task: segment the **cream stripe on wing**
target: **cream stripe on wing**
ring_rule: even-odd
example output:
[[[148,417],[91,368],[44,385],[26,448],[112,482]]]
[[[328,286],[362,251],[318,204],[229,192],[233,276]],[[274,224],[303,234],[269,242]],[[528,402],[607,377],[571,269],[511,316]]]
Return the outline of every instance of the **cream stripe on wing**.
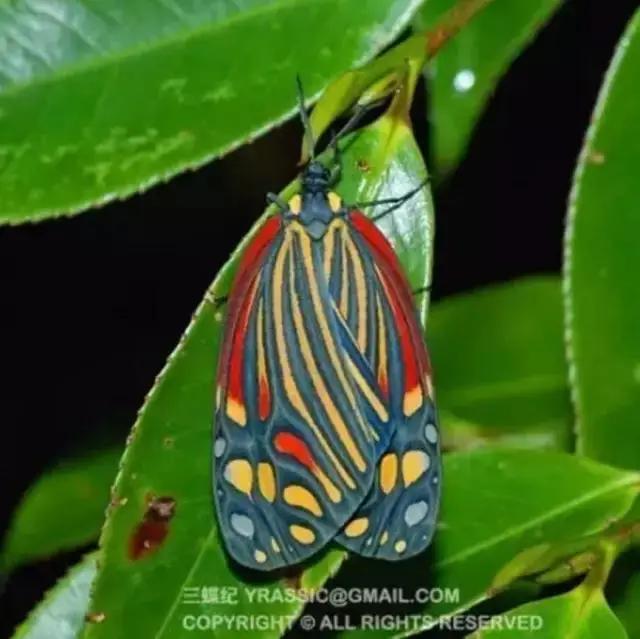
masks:
[[[349,268],[347,258],[346,248],[343,236],[343,233],[340,234],[341,266],[341,286],[339,302],[339,310],[343,318],[347,321],[349,309]]]
[[[324,271],[327,281],[330,281],[333,260],[335,247],[335,240],[337,231],[332,224],[327,231],[323,242],[324,252]]]
[[[276,257],[273,273],[273,312],[276,337],[276,343],[285,391],[293,406],[299,413],[308,425],[347,486],[353,490],[356,486],[354,481],[341,464],[309,412],[294,379],[288,357],[284,332],[283,304],[282,295],[284,280],[283,276],[284,260],[290,252],[291,232],[286,230],[282,245]]]
[[[356,383],[373,409],[374,409],[378,416],[383,421],[388,421],[388,412],[382,403],[351,358],[348,358],[348,363],[350,371]]]
[[[292,307],[295,327],[301,352],[311,378],[314,388],[323,407],[340,441],[355,464],[359,470],[366,468],[366,463],[327,388],[316,363],[304,324],[304,322],[295,290],[295,273],[293,263],[290,259],[289,265],[290,299]]]
[[[387,348],[386,325],[380,296],[376,294],[376,309],[378,328],[378,363],[377,378],[379,383],[382,388],[385,394],[388,388],[388,363]]]
[[[353,265],[353,273],[356,290],[357,310],[357,336],[356,341],[361,352],[365,355],[367,343],[367,288],[363,264],[359,253],[348,233],[346,228],[342,232],[343,237],[343,241],[346,245]]]
[[[363,422],[362,417],[359,411],[354,393],[340,359],[337,348],[326,317],[322,309],[322,302],[320,296],[319,287],[313,267],[313,259],[310,238],[303,232],[298,232],[303,255],[303,262],[306,272],[314,310],[320,327],[323,339],[333,367],[354,412],[354,417],[359,420],[363,432],[368,439],[372,436],[370,430]]]

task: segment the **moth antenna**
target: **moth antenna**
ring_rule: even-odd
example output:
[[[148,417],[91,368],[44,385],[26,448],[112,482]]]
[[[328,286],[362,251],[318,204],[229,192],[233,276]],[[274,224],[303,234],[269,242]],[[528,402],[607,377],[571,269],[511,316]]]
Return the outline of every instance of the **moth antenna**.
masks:
[[[334,130],[332,133],[332,138],[330,144],[330,146],[333,152],[333,163],[335,168],[332,175],[331,182],[332,184],[336,184],[340,179],[342,171],[342,159],[341,150],[338,143],[339,137]]]
[[[316,142],[311,127],[307,111],[306,112],[305,103],[304,92],[301,77],[297,73],[296,78],[298,98],[299,111],[302,124],[304,130],[304,134],[307,138],[310,149],[310,156],[311,160],[315,160],[315,148]]]

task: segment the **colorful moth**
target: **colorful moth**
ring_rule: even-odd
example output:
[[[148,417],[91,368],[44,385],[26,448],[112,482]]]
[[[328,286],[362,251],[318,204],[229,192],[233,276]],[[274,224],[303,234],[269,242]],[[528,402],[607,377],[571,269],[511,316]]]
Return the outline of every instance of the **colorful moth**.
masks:
[[[280,214],[267,219],[244,252],[230,295],[217,380],[214,446],[215,496],[219,523],[229,554],[239,563],[257,570],[270,570],[304,561],[332,540],[359,554],[387,560],[405,559],[425,550],[433,536],[439,503],[441,473],[438,434],[429,360],[408,281],[390,244],[371,220],[359,211],[345,206],[338,194],[330,190],[331,174],[323,165],[313,159],[303,172],[301,192],[280,205]]]

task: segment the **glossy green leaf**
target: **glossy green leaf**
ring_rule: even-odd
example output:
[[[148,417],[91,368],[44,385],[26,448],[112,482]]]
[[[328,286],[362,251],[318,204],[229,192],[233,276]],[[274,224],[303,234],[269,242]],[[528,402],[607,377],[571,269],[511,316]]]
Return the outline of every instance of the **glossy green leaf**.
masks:
[[[51,0],[44,6],[24,0],[10,3],[0,16],[0,144],[0,221],[13,223],[70,213],[139,191],[239,146],[290,115],[296,106],[295,75],[301,73],[309,96],[316,95],[333,76],[372,57],[403,30],[420,0],[371,0],[365,3],[348,3],[337,0],[189,0],[181,3],[150,0],[104,0],[98,4],[71,0]]]
[[[232,565],[224,553],[215,517],[210,476],[214,377],[223,316],[211,301],[227,294],[238,257],[237,251],[221,272],[151,392],[134,428],[115,489],[114,503],[101,539],[101,568],[96,582],[91,607],[93,613],[105,613],[105,622],[91,625],[83,636],[87,639],[107,639],[133,636],[161,638],[182,636],[185,614],[231,615],[237,620],[248,614],[290,619],[300,613],[302,601],[251,602],[248,589],[259,586],[276,595],[294,579],[295,583],[308,588],[318,587],[338,568],[345,553],[336,550],[285,576],[279,573],[260,576]],[[397,95],[387,115],[345,143],[342,180],[338,189],[347,202],[403,194],[426,178],[421,156],[405,120],[410,95]],[[429,278],[433,225],[430,195],[426,189],[379,222],[394,245],[414,287],[424,287]],[[163,530],[167,536],[146,548],[139,532],[147,508],[162,503],[173,514]],[[236,589],[237,604],[215,602],[189,605],[184,597],[207,586]],[[263,637],[280,636],[281,629],[272,627],[253,630],[251,634]],[[238,627],[217,627],[216,637],[238,636]]]
[[[454,170],[465,151],[473,130],[494,90],[497,83],[513,61],[528,44],[560,5],[563,0],[493,0],[434,58],[427,73],[433,151],[434,171],[442,175]],[[442,15],[456,4],[456,0],[428,0],[417,16],[417,28],[433,27]]]
[[[384,588],[401,587],[408,599],[422,587],[455,594],[448,599],[438,599],[419,606],[415,604],[386,608],[364,609],[367,614],[417,615],[411,634],[429,626],[437,617],[461,612],[495,594],[494,579],[504,566],[520,553],[541,544],[560,545],[604,530],[626,513],[640,490],[640,476],[636,473],[611,468],[586,459],[554,451],[505,450],[489,448],[446,455],[443,477],[443,502],[439,526],[431,551],[407,563],[389,564],[353,559],[347,563],[339,575],[337,584],[353,587]],[[388,637],[404,634],[406,627],[389,627],[375,631],[361,630],[349,636]],[[519,575],[514,570],[512,580]]]
[[[579,587],[569,593],[525,604],[492,620],[494,628],[480,631],[471,635],[471,639],[519,639],[524,636],[536,636],[561,639],[627,639],[626,631],[619,620],[609,607],[600,588],[593,591]]]
[[[89,555],[80,563],[76,566],[48,592],[43,600],[31,613],[27,619],[15,632],[12,639],[75,639],[83,626],[88,607],[90,586],[96,572],[96,555]]]
[[[572,416],[568,387],[568,375],[564,352],[561,288],[559,280],[553,277],[533,277],[489,287],[443,300],[433,307],[429,320],[427,336],[434,367],[439,408],[441,412],[446,447],[459,449],[490,443],[499,443],[529,447],[569,448],[571,439],[570,435]]]
[[[10,570],[25,562],[46,558],[56,553],[76,548],[97,540],[109,499],[109,490],[117,469],[120,451],[113,449],[94,452],[83,457],[66,460],[46,473],[29,488],[17,508],[4,543],[1,558],[2,570]]]
[[[637,79],[640,66],[640,13],[637,13],[621,40],[601,91],[575,177],[566,238],[565,281],[567,329],[577,418],[577,443],[580,452],[608,463],[631,468],[640,468],[640,355],[640,298],[637,293],[640,264],[638,203],[640,199],[640,183],[637,177],[640,155],[640,95],[637,90]]]

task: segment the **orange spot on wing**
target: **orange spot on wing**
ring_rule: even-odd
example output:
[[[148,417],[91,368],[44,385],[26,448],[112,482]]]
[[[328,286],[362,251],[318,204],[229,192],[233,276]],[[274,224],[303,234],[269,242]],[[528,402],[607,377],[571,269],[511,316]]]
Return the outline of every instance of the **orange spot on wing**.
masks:
[[[308,447],[302,439],[290,433],[284,432],[279,432],[274,439],[274,446],[278,452],[291,456],[308,469],[313,470],[316,466],[315,461]]]
[[[382,393],[385,398],[389,397],[388,379],[385,371],[380,370],[378,378],[378,384]]]

